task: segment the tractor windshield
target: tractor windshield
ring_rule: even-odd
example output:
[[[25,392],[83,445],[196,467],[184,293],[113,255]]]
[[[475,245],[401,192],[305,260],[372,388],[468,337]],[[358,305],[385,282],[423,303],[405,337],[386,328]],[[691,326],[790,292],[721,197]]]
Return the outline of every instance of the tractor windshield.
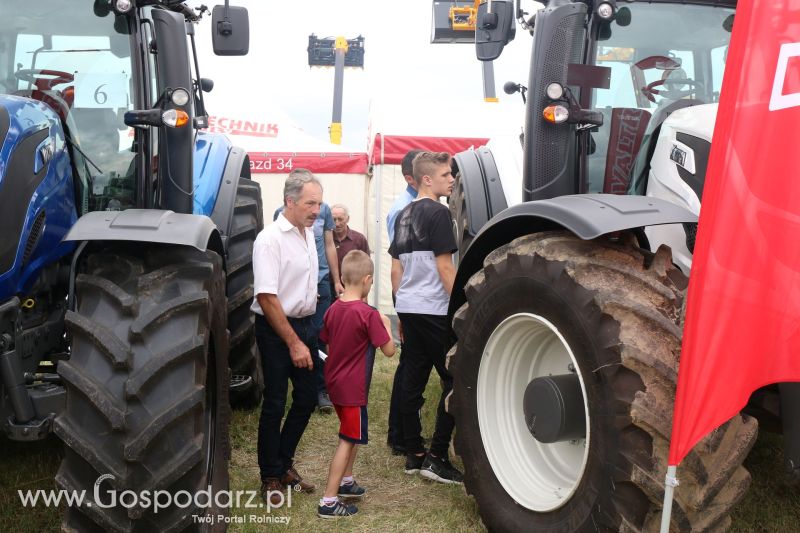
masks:
[[[625,194],[638,152],[648,149],[655,140],[659,126],[674,110],[698,104],[718,102],[734,15],[733,8],[681,4],[635,2],[621,4],[616,19],[598,27],[593,59],[596,65],[611,67],[610,88],[593,90],[591,106],[604,114],[604,123],[592,136],[587,164],[586,192],[604,192]]]
[[[124,178],[133,176],[133,133],[123,122],[124,112],[134,106],[131,91],[132,65],[127,22],[106,10],[93,10],[91,2],[68,2],[52,0],[0,0],[0,13],[14,13],[14,23],[0,26],[0,93],[30,98],[44,102],[60,116],[70,143],[81,189],[81,211],[100,209],[123,209],[133,200],[132,180]]]

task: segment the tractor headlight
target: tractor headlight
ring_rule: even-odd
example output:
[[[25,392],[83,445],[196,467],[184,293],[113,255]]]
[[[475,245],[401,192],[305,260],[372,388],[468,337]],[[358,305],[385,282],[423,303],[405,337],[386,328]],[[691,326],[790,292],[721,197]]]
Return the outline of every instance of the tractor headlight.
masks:
[[[183,107],[189,102],[190,97],[189,93],[186,89],[182,88],[177,88],[172,92],[171,96],[171,100],[173,104]]]
[[[117,15],[122,15],[126,14],[132,10],[134,6],[134,0],[113,0],[113,9]]]
[[[610,20],[614,16],[615,10],[614,5],[609,2],[601,2],[597,7],[596,12],[599,17],[605,20]]]
[[[547,85],[546,88],[546,93],[548,97],[552,100],[557,100],[562,97],[564,93],[564,89],[562,85],[558,83],[554,82]]]

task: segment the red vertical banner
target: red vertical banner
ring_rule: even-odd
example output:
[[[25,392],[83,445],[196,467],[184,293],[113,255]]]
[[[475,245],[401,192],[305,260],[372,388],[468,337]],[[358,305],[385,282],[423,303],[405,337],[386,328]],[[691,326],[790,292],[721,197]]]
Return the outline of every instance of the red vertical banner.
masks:
[[[800,381],[800,0],[751,0],[738,2],[713,140],[688,293],[687,310],[668,464],[677,465],[701,438],[742,410],[753,390],[774,382]]]

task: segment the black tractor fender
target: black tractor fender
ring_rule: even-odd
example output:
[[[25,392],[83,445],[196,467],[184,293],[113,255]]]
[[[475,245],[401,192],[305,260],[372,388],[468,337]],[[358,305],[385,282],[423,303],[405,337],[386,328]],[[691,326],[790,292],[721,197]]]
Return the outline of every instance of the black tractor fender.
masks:
[[[243,148],[233,147],[229,152],[223,172],[217,197],[211,217],[212,221],[220,231],[223,245],[227,251],[227,242],[232,221],[232,216],[235,206],[238,184],[241,177],[250,179],[250,167],[249,156]]]
[[[697,216],[684,208],[665,200],[642,196],[630,196],[606,194],[583,194],[562,196],[550,199],[527,202],[515,205],[501,212],[484,225],[461,258],[454,283],[448,310],[448,323],[452,323],[453,314],[467,301],[463,289],[472,276],[482,268],[485,257],[495,249],[521,236],[543,231],[568,230],[584,240],[590,240],[605,234],[654,225],[697,222]]]
[[[491,150],[484,145],[479,148],[458,153],[454,157],[464,192],[464,197],[466,204],[468,231],[473,237],[495,215],[500,213],[507,208],[507,204],[499,172]]]
[[[144,209],[129,209],[122,211],[100,211],[88,213],[80,217],[63,240],[92,242],[101,241],[129,241],[190,246],[202,251],[209,250],[215,251],[224,259],[224,249],[220,233],[212,219],[204,215],[184,214],[176,213],[170,210]]]

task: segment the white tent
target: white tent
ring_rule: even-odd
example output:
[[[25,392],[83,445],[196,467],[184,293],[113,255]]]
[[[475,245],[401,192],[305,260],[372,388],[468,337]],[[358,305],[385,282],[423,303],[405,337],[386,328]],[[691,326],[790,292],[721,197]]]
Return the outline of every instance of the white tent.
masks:
[[[205,95],[206,105],[210,112],[208,132],[226,134],[235,145],[248,151],[253,179],[260,183],[266,222],[271,221],[274,210],[283,203],[282,192],[285,178],[293,168],[305,168],[311,170],[323,184],[323,200],[330,205],[341,203],[348,206],[351,218],[350,227],[364,233],[367,228],[367,195],[368,191],[367,172],[368,158],[366,153],[349,151],[339,146],[313,138],[295,125],[279,108],[256,102],[242,100],[215,90]]]

